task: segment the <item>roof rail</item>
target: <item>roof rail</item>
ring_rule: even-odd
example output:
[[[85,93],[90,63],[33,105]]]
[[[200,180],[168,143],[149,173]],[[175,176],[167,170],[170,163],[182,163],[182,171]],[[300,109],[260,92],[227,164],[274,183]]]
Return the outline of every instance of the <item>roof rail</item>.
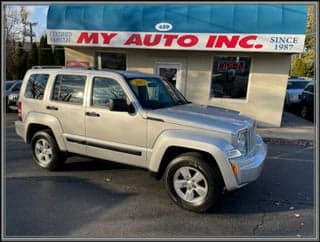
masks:
[[[63,66],[32,66],[32,69],[54,69],[63,68]]]
[[[32,69],[69,69],[67,68],[74,69],[81,69],[92,70],[96,70],[96,68],[95,67],[91,67],[75,66],[32,66]]]

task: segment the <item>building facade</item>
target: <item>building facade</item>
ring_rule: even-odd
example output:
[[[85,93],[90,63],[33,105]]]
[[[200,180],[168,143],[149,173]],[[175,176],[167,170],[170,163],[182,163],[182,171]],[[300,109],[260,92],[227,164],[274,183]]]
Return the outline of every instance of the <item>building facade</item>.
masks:
[[[70,66],[90,66],[101,69],[131,70],[157,74],[171,82],[192,102],[234,109],[257,120],[258,127],[280,127],[290,65],[291,53],[303,53],[307,13],[307,5],[261,4],[250,5],[220,4],[209,5],[205,4],[138,4],[126,5],[114,4],[112,5],[53,5],[49,7],[47,18],[47,26],[48,44],[65,47],[65,63]]]

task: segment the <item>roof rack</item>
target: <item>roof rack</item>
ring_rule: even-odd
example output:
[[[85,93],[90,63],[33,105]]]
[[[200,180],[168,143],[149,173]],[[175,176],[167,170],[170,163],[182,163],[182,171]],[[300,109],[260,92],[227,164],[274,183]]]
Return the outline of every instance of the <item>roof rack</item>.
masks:
[[[96,70],[96,68],[94,67],[90,67],[74,66],[32,66],[32,69],[81,69],[92,70]]]

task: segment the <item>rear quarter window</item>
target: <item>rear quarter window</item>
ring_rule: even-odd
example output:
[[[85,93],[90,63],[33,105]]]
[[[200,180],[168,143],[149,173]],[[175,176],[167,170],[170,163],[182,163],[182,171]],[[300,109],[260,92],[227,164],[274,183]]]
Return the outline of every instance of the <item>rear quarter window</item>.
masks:
[[[44,93],[47,83],[49,76],[48,74],[31,74],[29,78],[27,84],[24,95],[26,98],[35,99],[39,99],[39,100],[43,99]]]

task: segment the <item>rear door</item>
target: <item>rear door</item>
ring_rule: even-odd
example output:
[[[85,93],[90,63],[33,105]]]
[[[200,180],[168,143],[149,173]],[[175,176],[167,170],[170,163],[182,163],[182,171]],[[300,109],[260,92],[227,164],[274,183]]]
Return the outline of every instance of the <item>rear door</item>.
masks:
[[[68,151],[76,153],[86,155],[85,136],[84,109],[84,100],[85,92],[87,81],[87,74],[69,73],[71,74],[57,74],[54,79],[53,84],[52,90],[48,101],[46,107],[46,112],[57,118],[58,119],[63,130],[63,136],[67,146]]]

